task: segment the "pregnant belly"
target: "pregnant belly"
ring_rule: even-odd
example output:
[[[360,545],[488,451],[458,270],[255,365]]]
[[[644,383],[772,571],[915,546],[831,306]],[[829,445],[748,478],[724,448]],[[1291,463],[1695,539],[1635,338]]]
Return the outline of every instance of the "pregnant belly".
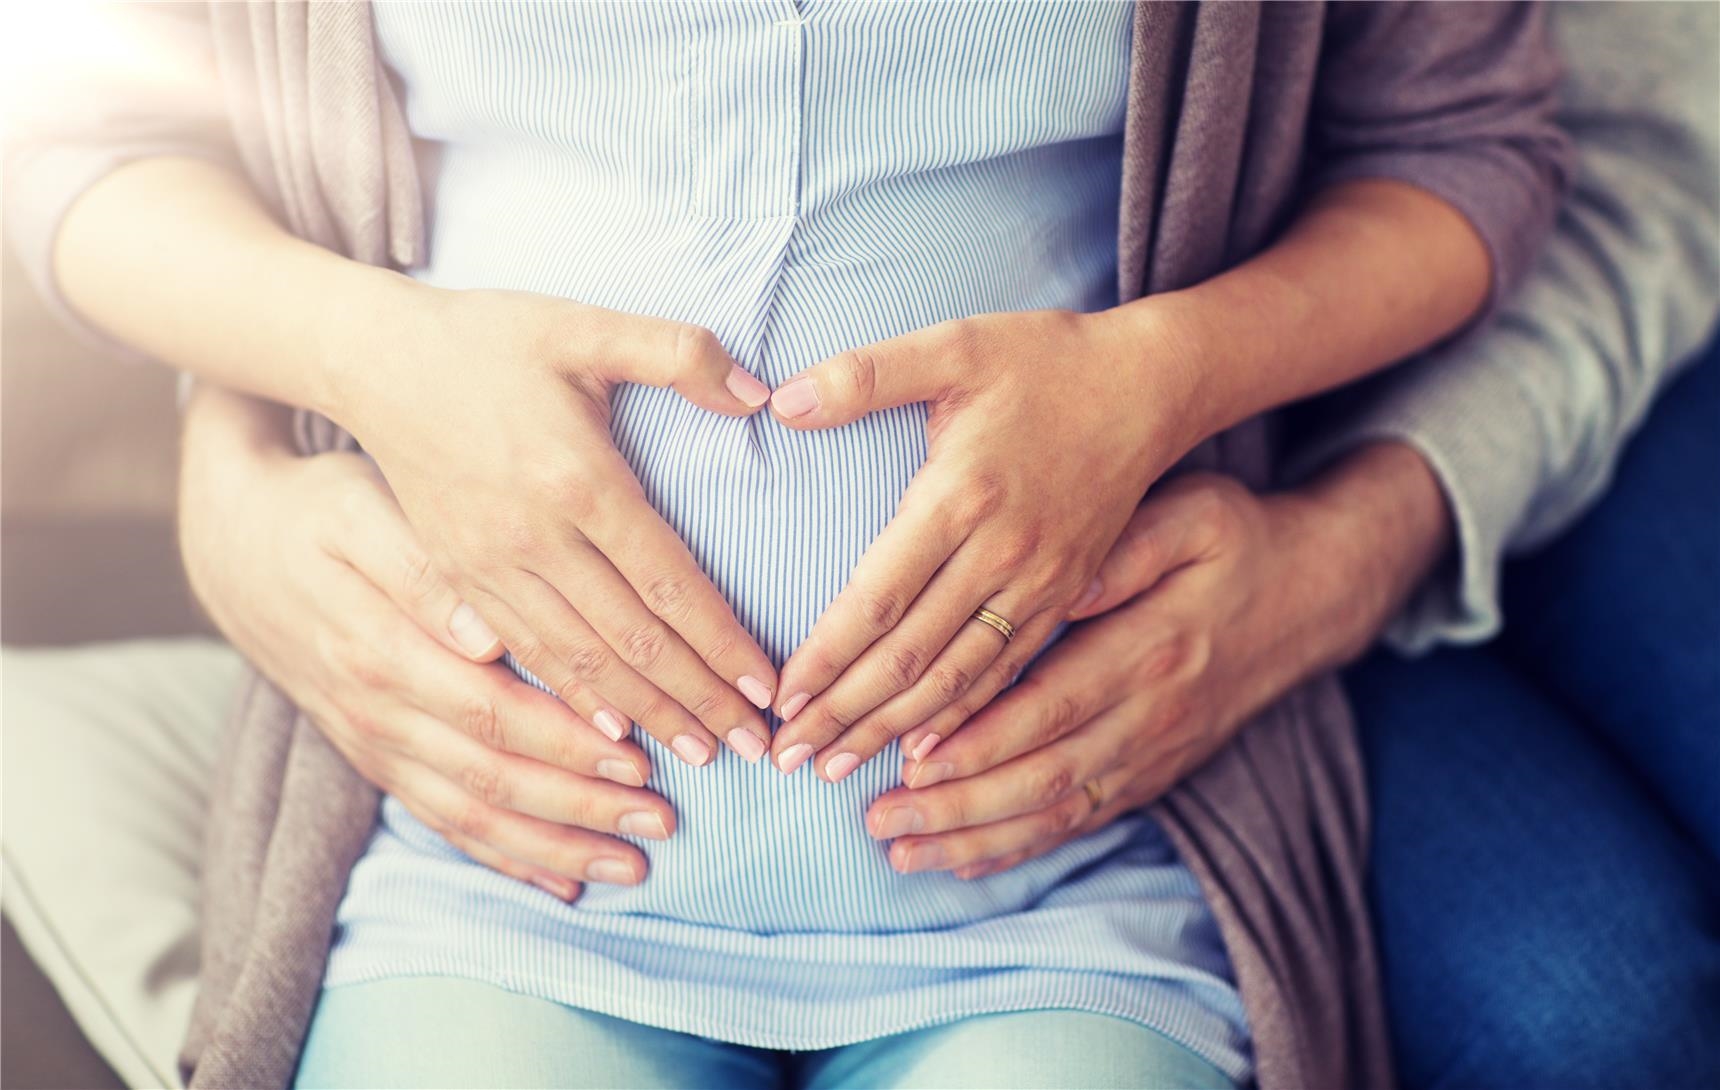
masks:
[[[884,528],[925,455],[925,411],[919,405],[881,413],[846,428],[820,433],[793,433],[765,415],[738,421],[696,410],[666,391],[627,386],[616,395],[614,433],[655,506],[678,531],[745,624],[779,665],[799,645],[873,539]],[[786,777],[766,762],[751,766],[726,748],[705,768],[689,768],[643,732],[633,732],[655,763],[651,785],[676,808],[680,828],[668,842],[639,842],[651,863],[648,879],[636,888],[590,886],[578,904],[581,911],[635,913],[758,932],[873,932],[949,926],[1024,907],[1055,883],[1060,868],[1031,868],[965,883],[945,874],[898,875],[887,863],[886,846],[867,835],[862,818],[872,800],[900,782],[900,754],[893,746],[840,784],[826,784],[806,768]]]

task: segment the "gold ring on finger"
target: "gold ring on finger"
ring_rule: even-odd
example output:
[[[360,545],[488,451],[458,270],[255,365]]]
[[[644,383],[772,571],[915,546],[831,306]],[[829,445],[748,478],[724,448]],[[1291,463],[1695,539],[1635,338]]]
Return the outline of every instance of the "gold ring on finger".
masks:
[[[1103,805],[1103,791],[1097,779],[1090,779],[1083,784],[1083,789],[1088,799],[1092,812],[1097,813]]]
[[[1016,630],[1015,625],[999,614],[987,608],[982,606],[972,614],[971,619],[978,621],[990,627],[1002,635],[1006,642],[1012,640]]]

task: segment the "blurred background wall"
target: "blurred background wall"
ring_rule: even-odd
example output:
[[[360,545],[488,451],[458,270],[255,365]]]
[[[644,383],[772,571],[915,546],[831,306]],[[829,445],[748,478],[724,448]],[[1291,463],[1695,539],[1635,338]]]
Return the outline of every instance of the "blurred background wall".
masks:
[[[165,368],[124,362],[67,333],[54,321],[8,251],[0,275],[0,587],[0,639],[9,644],[56,643],[209,630],[193,606],[177,559],[173,530],[177,425],[173,376]]]

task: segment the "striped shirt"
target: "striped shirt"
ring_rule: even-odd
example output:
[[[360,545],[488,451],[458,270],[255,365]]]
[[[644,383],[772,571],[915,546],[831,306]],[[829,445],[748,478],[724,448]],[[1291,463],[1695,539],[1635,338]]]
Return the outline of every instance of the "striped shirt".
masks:
[[[378,5],[379,46],[404,85],[413,132],[436,145],[429,262],[414,275],[441,286],[525,289],[708,326],[740,364],[771,386],[834,352],[968,314],[1053,307],[1095,311],[1115,301],[1117,216],[1131,3],[890,4],[786,1],[702,5]],[[456,975],[655,1026],[761,1047],[815,1050],[984,1013],[1059,1007],[1105,1013],[1144,1023],[1187,1045],[1240,1081],[1249,1075],[1247,1028],[1222,944],[1196,882],[1153,823],[1136,815],[1004,873],[966,883],[946,873],[897,874],[862,824],[866,806],[900,779],[894,747],[839,784],[747,763],[725,749],[704,769],[686,766],[635,730],[656,766],[651,786],[678,810],[679,830],[667,843],[641,842],[651,873],[637,888],[590,885],[574,906],[476,865],[390,800],[342,903],[327,985],[415,974]],[[885,524],[926,453],[924,405],[885,411],[831,432],[793,433],[764,414],[733,420],[693,408],[672,392],[626,385],[614,395],[613,435],[652,500],[778,663],[794,650]]]

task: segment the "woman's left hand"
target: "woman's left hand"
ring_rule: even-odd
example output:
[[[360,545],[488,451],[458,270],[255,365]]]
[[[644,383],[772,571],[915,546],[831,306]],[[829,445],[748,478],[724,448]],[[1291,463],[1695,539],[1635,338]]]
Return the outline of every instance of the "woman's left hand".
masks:
[[[894,518],[867,551],[844,589],[784,667],[777,693],[784,724],[773,740],[773,760],[787,773],[811,757],[818,774],[833,783],[953,702],[972,693],[986,700],[1010,682],[1088,590],[1094,573],[1150,484],[1197,440],[1194,375],[1173,328],[1134,321],[1126,338],[1111,312],[1046,311],[989,314],[946,322],[824,360],[778,388],[771,399],[774,415],[792,429],[839,427],[882,408],[929,401],[929,456],[903,497]],[[1013,640],[973,617],[984,606],[1014,626]]]

